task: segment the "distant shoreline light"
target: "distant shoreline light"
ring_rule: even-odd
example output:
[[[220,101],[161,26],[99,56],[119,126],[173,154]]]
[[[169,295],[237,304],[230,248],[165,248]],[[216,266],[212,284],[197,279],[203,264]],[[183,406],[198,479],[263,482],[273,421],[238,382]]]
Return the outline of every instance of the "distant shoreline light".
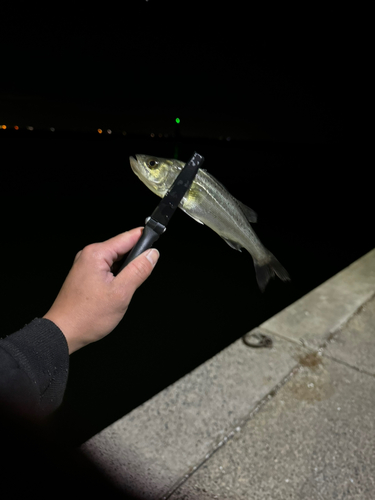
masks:
[[[0,124],[0,130],[13,131],[13,130],[22,132],[22,130],[43,132],[52,132],[75,133],[79,132],[86,133],[99,134],[105,136],[112,135],[116,137],[119,136],[128,137],[128,138],[134,135],[139,135],[162,139],[176,139],[179,134],[171,132],[157,132],[153,131],[148,133],[146,132],[142,133],[138,132],[133,133],[128,131],[117,129],[119,130],[108,128],[100,128],[84,129],[80,130],[76,129],[57,129],[51,126],[47,126],[35,127],[30,125],[24,126],[4,124]],[[228,135],[222,135],[215,137],[211,137],[211,139],[215,139],[221,141],[226,140],[224,141],[230,142],[234,138]],[[180,118],[175,118],[176,123],[181,123]]]

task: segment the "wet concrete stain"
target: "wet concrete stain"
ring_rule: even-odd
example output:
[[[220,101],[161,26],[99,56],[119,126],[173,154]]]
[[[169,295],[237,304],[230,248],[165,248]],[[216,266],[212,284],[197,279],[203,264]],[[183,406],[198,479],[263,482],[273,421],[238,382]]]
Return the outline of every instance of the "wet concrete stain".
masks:
[[[317,352],[314,352],[299,356],[298,361],[301,366],[307,367],[313,369],[313,370],[322,365],[322,358]]]
[[[299,371],[286,387],[289,396],[296,400],[303,401],[311,404],[320,401],[325,400],[331,397],[335,391],[334,387],[332,383],[330,374],[324,365],[324,361],[317,351],[298,356],[298,362],[300,366]]]

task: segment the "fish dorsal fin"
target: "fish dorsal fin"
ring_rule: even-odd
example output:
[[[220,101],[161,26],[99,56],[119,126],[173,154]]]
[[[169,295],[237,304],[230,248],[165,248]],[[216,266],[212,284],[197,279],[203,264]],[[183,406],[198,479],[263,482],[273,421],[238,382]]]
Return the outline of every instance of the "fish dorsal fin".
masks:
[[[193,216],[184,209],[181,205],[182,204],[179,204],[179,208],[192,218],[197,222],[204,225],[204,223],[202,221],[197,218]]]
[[[222,237],[223,240],[232,248],[241,252],[242,252],[241,248],[243,248],[238,243],[230,240],[226,238]]]
[[[258,222],[257,221],[257,213],[252,209],[236,199],[236,201],[242,211],[249,222],[254,223]]]

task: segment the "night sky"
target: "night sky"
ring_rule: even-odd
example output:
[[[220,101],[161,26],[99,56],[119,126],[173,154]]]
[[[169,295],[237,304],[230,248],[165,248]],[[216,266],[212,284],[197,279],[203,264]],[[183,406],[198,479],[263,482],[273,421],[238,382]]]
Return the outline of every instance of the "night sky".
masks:
[[[147,116],[155,113],[160,117],[194,116],[200,133],[209,133],[209,123],[203,125],[201,118],[206,117],[213,123],[218,119],[237,119],[253,124],[273,140],[304,141],[330,141],[342,138],[346,127],[344,123],[353,104],[352,93],[353,77],[358,61],[355,55],[355,36],[340,13],[305,8],[268,12],[245,8],[222,8],[210,11],[193,11],[190,2],[175,2],[172,12],[161,1],[134,1],[117,8],[95,8],[90,10],[78,6],[72,10],[37,11],[34,7],[2,16],[2,68],[0,91],[2,96],[29,96],[46,98],[98,112],[142,114],[147,130]],[[73,111],[64,118],[74,126]]]
[[[207,13],[192,10],[191,2],[174,2],[171,13],[160,1],[128,2],[118,7],[83,8],[37,11],[34,6],[1,16],[0,123],[8,126],[0,130],[3,243],[2,247],[5,336],[47,311],[66,275],[77,251],[87,244],[106,239],[129,228],[141,225],[159,201],[133,174],[128,163],[128,156],[141,153],[187,160],[195,149],[206,158],[205,166],[233,195],[259,213],[256,233],[292,275],[290,284],[274,280],[263,295],[257,288],[250,255],[232,250],[213,232],[179,211],[158,243],[161,258],[149,281],[137,291],[125,318],[109,337],[72,355],[69,381],[60,421],[76,444],[83,441],[191,370],[373,248],[373,190],[368,175],[370,165],[364,145],[354,139],[363,121],[364,82],[356,22],[349,12],[307,7],[279,12],[231,8],[230,4]],[[112,135],[96,133],[98,127],[114,129]],[[150,132],[163,133],[163,138],[151,137]],[[26,125],[34,125],[34,132],[26,131]],[[178,116],[182,122],[177,128],[174,119]]]

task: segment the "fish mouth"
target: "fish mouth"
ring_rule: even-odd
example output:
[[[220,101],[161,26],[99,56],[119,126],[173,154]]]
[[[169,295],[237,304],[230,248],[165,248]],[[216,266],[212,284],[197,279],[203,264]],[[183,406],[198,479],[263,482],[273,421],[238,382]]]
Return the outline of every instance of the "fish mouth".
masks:
[[[141,163],[141,159],[139,154],[135,154],[134,156],[130,156],[129,158],[130,162],[139,163]]]
[[[148,176],[148,173],[146,168],[145,168],[141,159],[142,155],[133,155],[136,157],[130,156],[129,159],[131,168],[134,173],[142,180],[143,178]]]
[[[129,159],[131,168],[136,175],[138,175],[139,167],[139,163],[134,157],[130,156]]]

